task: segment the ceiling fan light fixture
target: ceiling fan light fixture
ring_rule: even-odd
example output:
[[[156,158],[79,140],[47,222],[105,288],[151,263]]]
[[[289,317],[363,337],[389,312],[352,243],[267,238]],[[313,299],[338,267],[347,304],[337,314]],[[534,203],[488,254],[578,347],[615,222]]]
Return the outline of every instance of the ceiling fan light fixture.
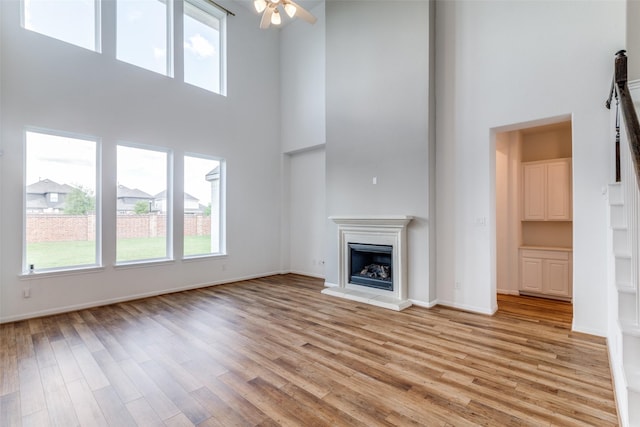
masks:
[[[284,9],[287,14],[290,18],[293,18],[295,16],[297,9],[293,4],[287,3],[284,5]]]
[[[271,23],[274,25],[280,25],[282,21],[281,18],[279,11],[276,8],[273,13],[271,17]]]
[[[284,9],[285,13],[291,18],[298,18],[303,20],[310,24],[314,24],[317,20],[317,18],[293,0],[253,0],[255,8],[262,14],[260,22],[260,29],[266,29],[273,25],[280,25],[282,22],[282,17],[280,8]]]
[[[255,0],[254,2],[254,6],[257,12],[260,13],[264,11],[267,5],[266,0]]]

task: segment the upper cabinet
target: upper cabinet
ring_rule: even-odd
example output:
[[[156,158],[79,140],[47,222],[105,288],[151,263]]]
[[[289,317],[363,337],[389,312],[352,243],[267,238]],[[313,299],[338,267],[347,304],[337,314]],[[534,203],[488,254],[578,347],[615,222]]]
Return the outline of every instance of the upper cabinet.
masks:
[[[523,220],[528,221],[568,221],[572,220],[571,179],[571,158],[523,163],[523,189],[522,196],[523,202],[522,206]]]

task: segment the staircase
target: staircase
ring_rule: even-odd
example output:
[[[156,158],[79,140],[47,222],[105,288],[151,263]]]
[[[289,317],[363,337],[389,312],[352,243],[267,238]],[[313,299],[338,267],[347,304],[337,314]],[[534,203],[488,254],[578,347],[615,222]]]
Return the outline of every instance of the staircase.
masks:
[[[610,354],[616,385],[616,390],[621,422],[623,426],[634,427],[640,427],[640,328],[638,324],[638,288],[637,259],[638,249],[637,226],[635,231],[636,239],[631,238],[634,233],[633,224],[628,223],[631,212],[629,200],[625,203],[625,188],[623,183],[617,183],[609,185],[610,225],[610,245],[612,252],[610,263],[613,273],[612,277],[613,297],[617,302],[613,309],[618,312],[609,338]],[[636,262],[633,262],[635,252]]]
[[[623,427],[640,427],[640,186],[638,147],[638,122],[636,113],[640,104],[629,102],[632,98],[640,100],[640,81],[633,85],[630,92],[626,86],[626,58],[622,52],[625,64],[625,87],[619,86],[618,93],[622,101],[626,101],[636,117],[629,120],[629,111],[621,112],[624,119],[636,124],[621,123],[620,154],[619,182],[609,185],[609,265],[610,269],[609,282],[609,331],[608,338],[611,366],[614,379],[620,422]],[[618,68],[619,51],[616,61],[616,68]]]

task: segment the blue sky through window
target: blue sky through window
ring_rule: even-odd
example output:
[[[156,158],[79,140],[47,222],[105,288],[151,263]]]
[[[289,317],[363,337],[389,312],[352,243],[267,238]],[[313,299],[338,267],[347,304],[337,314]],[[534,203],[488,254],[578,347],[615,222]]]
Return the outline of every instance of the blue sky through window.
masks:
[[[165,75],[169,75],[167,56],[167,12],[167,2],[156,0],[117,0],[117,36],[116,57],[120,60]]]
[[[24,0],[23,7],[23,24],[24,28],[91,50],[99,50],[96,46],[96,8],[101,4],[94,0],[66,0],[62,1],[42,0]]]
[[[184,28],[184,77],[186,82],[220,94],[220,20],[185,1]]]
[[[120,60],[160,74],[172,76],[172,50],[168,40],[172,32],[170,14],[172,10],[171,0],[116,0],[116,58]],[[222,93],[221,80],[221,38],[220,29],[223,24],[224,14],[201,0],[184,0],[184,30],[183,35],[184,81],[188,83],[216,93]],[[97,51],[101,50],[99,39],[100,31],[98,20],[101,4],[99,0],[23,0],[23,26],[27,29],[85,48]]]

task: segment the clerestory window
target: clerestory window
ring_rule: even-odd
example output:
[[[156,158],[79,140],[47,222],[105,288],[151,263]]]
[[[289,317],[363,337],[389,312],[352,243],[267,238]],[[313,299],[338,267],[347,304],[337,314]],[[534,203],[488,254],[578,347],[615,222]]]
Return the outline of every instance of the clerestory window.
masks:
[[[117,0],[116,4],[117,12],[117,31],[116,59],[168,76],[172,75],[171,63],[172,64],[171,38],[173,33],[171,6],[171,0]]]
[[[225,37],[226,14],[206,1],[200,0],[185,0],[184,5],[184,12],[183,16],[184,22],[183,42],[184,52],[184,80],[188,83],[219,94],[225,94],[225,57],[224,53],[226,44]]]
[[[41,0],[22,0],[21,23],[24,28],[77,46],[98,52],[100,51],[100,0],[67,0],[63,1]]]

